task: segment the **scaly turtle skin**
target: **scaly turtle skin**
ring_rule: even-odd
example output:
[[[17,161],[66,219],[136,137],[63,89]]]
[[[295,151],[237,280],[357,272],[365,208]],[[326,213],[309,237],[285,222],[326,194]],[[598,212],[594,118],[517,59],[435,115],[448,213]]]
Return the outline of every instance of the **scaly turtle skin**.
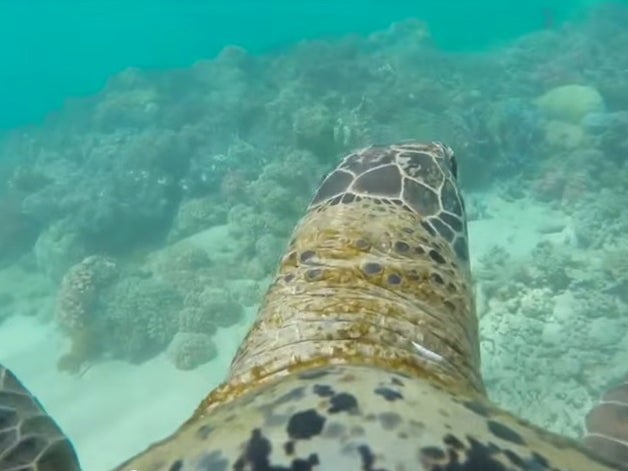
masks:
[[[71,443],[54,421],[44,410],[42,406],[35,398],[9,370],[0,365],[0,471],[80,471],[77,456]]]
[[[573,441],[551,434],[501,410],[488,401],[481,378],[478,333],[470,275],[465,211],[456,180],[456,163],[451,149],[440,143],[411,142],[388,146],[373,146],[348,155],[324,181],[294,233],[255,322],[234,359],[226,382],[208,395],[191,418],[172,435],[118,467],[117,471],[290,471],[411,470],[438,471],[598,471],[618,469]],[[61,439],[57,428],[40,435],[40,447],[25,446],[27,434],[0,441],[0,470],[6,453],[32,464],[32,470],[77,470],[72,452],[64,450],[67,467],[44,467],[43,457]],[[0,417],[0,434],[7,417],[24,418],[27,411],[16,401]]]

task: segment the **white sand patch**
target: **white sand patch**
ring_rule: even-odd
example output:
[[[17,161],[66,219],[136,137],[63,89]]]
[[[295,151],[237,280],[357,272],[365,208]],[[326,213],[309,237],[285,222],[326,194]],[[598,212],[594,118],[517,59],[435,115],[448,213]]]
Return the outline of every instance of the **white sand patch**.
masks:
[[[11,295],[0,308],[0,319],[10,310],[13,315],[0,324],[0,362],[12,370],[37,397],[74,443],[84,469],[91,471],[106,471],[142,450],[151,443],[168,435],[190,416],[202,398],[224,379],[231,361],[255,314],[256,309],[246,309],[244,318],[240,323],[226,329],[219,329],[214,338],[219,354],[214,360],[192,371],[179,371],[169,362],[164,353],[138,366],[120,361],[105,361],[95,364],[81,377],[60,373],[56,366],[57,359],[69,350],[69,342],[56,328],[51,320],[54,307],[54,287],[41,275],[13,267],[0,271],[0,291]],[[189,238],[182,242],[202,248],[215,260],[229,259],[237,249],[225,226],[217,226]]]
[[[11,369],[38,398],[72,440],[75,445],[84,469],[92,471],[107,471],[123,460],[144,449],[147,445],[172,433],[193,411],[203,397],[223,379],[229,364],[248,325],[248,321],[219,332],[214,339],[217,343],[219,354],[213,361],[189,372],[179,371],[167,360],[163,354],[139,366],[117,361],[102,362],[94,365],[81,378],[59,373],[56,367],[57,358],[67,349],[66,341],[53,327],[51,323],[42,323],[33,317],[15,316],[0,324],[0,361]]]
[[[558,243],[572,243],[571,221],[567,215],[535,201],[524,199],[512,201],[506,201],[496,196],[486,193],[482,198],[489,208],[487,218],[469,221],[470,250],[472,265],[495,245],[501,245],[514,257],[526,256],[542,240],[549,239]]]

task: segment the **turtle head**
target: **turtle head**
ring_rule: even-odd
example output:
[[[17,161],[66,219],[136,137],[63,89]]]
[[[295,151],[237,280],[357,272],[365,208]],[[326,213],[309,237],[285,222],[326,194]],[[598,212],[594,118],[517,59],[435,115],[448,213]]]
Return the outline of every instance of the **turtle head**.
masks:
[[[409,151],[428,152],[440,166],[444,173],[449,172],[454,179],[457,179],[458,175],[458,167],[455,153],[451,147],[439,141],[428,142],[414,140],[410,141],[405,141],[398,145],[401,147],[406,147]]]
[[[450,171],[454,178],[457,179],[458,177],[458,166],[457,162],[456,157],[452,148],[444,144],[440,143],[436,143],[434,144],[442,149],[443,159],[444,163]]]

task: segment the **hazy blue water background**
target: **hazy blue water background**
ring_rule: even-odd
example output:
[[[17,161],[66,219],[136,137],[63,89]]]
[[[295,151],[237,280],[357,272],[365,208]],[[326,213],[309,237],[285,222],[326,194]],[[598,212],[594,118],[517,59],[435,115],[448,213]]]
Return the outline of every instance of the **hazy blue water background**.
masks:
[[[254,53],[289,45],[299,40],[343,35],[349,33],[366,33],[387,27],[392,22],[415,16],[427,21],[434,37],[442,48],[453,50],[472,50],[494,46],[525,33],[545,27],[549,10],[555,22],[578,16],[590,2],[573,0],[532,0],[521,2],[461,0],[394,1],[324,0],[278,1],[245,0],[223,1],[166,0],[106,1],[20,1],[0,0],[0,130],[39,121],[50,111],[60,108],[67,97],[91,94],[102,88],[110,76],[129,66],[145,68],[168,68],[189,66],[197,60],[212,57],[225,45],[237,44]]]

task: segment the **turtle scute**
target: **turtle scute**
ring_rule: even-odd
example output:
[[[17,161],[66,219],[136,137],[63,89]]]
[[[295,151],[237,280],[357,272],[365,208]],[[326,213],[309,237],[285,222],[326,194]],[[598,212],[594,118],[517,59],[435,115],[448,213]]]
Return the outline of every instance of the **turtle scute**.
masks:
[[[78,459],[72,444],[53,420],[45,411],[39,402],[23,385],[11,371],[0,365],[0,471],[80,471]]]
[[[605,392],[598,403],[588,413],[585,420],[586,430],[585,443],[588,447],[613,461],[623,470],[628,470],[628,376],[623,382],[614,386]]]

